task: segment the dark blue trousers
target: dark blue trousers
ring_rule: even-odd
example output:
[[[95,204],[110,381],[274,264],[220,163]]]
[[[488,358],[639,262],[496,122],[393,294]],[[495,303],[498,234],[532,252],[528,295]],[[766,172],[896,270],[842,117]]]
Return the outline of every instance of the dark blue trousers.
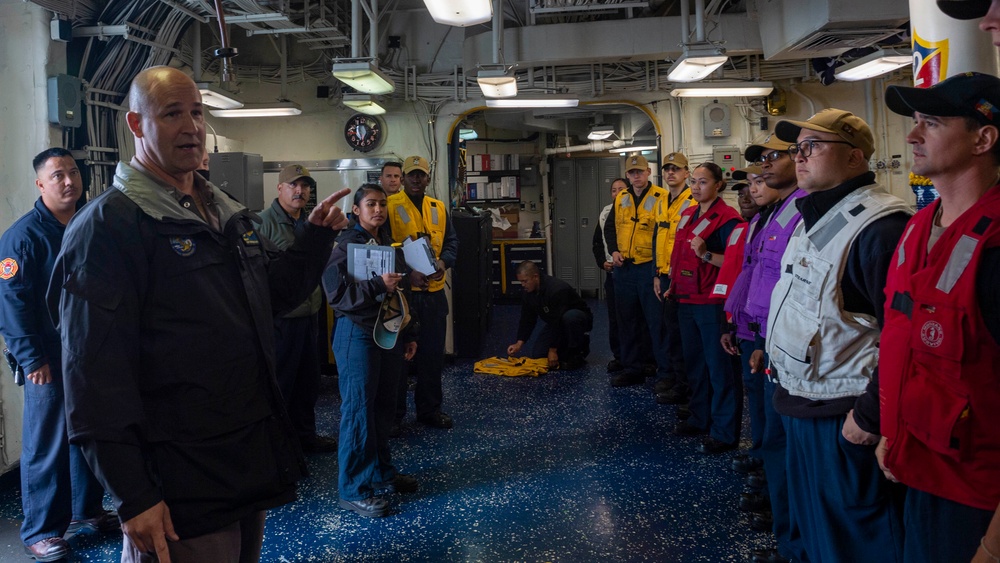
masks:
[[[608,314],[609,324],[608,328],[609,332],[609,345],[614,359],[621,361],[621,346],[616,304],[615,293],[614,277],[611,272],[607,272],[605,276],[605,282],[604,284],[606,305]]]
[[[559,326],[554,326],[541,320],[537,322],[530,338],[523,348],[531,358],[546,358],[550,348],[556,348],[560,359],[566,358],[574,352],[584,358],[589,354],[590,338],[589,333],[592,328],[593,322],[592,317],[584,311],[574,309],[565,311]]]
[[[740,356],[740,365],[744,391],[747,399],[747,404],[749,411],[751,446],[747,453],[754,458],[762,459],[760,451],[765,427],[765,404],[764,383],[765,377],[763,373],[752,373],[749,363],[750,358],[755,348],[755,342],[751,340],[739,340]]]
[[[627,263],[613,269],[616,305],[618,312],[618,322],[621,339],[621,360],[628,372],[640,373],[643,365],[648,357],[643,345],[647,337],[650,344],[652,356],[657,366],[657,379],[668,378],[668,357],[663,343],[662,328],[662,305],[653,292],[653,279],[655,272],[653,261],[638,265]]]
[[[791,527],[793,531],[798,527],[809,561],[816,563],[853,563],[862,562],[903,563],[903,541],[902,514],[893,497],[894,493],[878,466],[874,452],[875,446],[861,446],[850,443],[840,434],[846,417],[842,416],[810,419],[784,417],[787,436],[787,476]]]
[[[731,359],[720,346],[721,323],[724,316],[723,305],[680,303],[678,307],[679,324],[682,337],[685,363],[692,392],[689,408],[692,414],[687,423],[702,429],[708,429],[711,436],[723,442],[731,444],[738,441],[741,422],[737,416],[742,399],[742,380],[733,374]]]
[[[404,345],[401,338],[394,350],[384,350],[375,344],[371,331],[343,317],[338,320],[333,339],[333,348],[339,371],[339,387],[342,401],[338,451],[339,473],[338,491],[340,498],[348,500],[361,500],[372,496],[374,489],[395,479],[396,470],[391,461],[388,433],[393,421],[398,383],[402,370]]]
[[[908,563],[968,563],[976,552],[994,514],[993,510],[984,510],[957,503],[910,487],[907,491],[904,507],[904,527],[905,531],[904,560]]]
[[[301,441],[314,440],[316,435],[315,409],[320,383],[320,367],[318,351],[316,345],[318,334],[318,322],[315,314],[303,317],[289,318],[278,318],[274,320],[276,354],[275,358],[277,382],[294,429]]]
[[[414,396],[417,417],[429,416],[441,411],[442,397],[442,373],[444,365],[444,352],[447,326],[448,304],[443,290],[435,292],[412,292],[409,298],[410,307],[415,313],[420,326],[417,351],[413,359],[416,373],[416,385]],[[400,422],[405,416],[407,409],[407,386],[406,376],[401,376],[398,384],[395,419]]]
[[[809,561],[804,548],[800,529],[792,527],[789,515],[788,485],[786,472],[787,462],[786,439],[784,421],[774,408],[773,397],[777,385],[762,374],[755,374],[763,380],[763,406],[764,422],[761,440],[760,455],[763,461],[768,483],[768,490],[773,518],[773,530],[780,554],[794,562],[805,563]],[[764,366],[768,363],[765,353]]]
[[[686,395],[690,393],[688,377],[684,362],[684,355],[677,310],[679,304],[675,299],[663,300],[662,307],[663,343],[668,363],[668,380],[672,382],[674,389]],[[662,289],[669,287],[670,281],[669,276],[660,276]]]
[[[67,431],[61,369],[50,364],[53,382],[39,386],[26,379],[24,387],[24,405],[20,470],[24,519],[19,533],[26,546],[49,537],[61,537],[66,531],[70,521],[96,517],[102,510],[103,489],[88,466],[80,448],[69,443]]]

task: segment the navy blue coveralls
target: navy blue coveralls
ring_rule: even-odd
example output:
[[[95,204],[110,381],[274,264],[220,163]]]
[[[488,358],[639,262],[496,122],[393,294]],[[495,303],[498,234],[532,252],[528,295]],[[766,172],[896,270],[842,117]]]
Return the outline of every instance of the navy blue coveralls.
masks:
[[[25,380],[21,464],[22,504],[25,518],[20,533],[23,542],[28,546],[49,537],[62,537],[71,521],[97,517],[102,511],[103,489],[88,466],[80,449],[68,441],[64,403],[60,337],[49,315],[45,300],[53,265],[62,243],[65,226],[56,219],[39,198],[33,209],[16,221],[0,238],[0,330],[9,348],[27,375],[48,363],[52,378],[50,384],[38,385]]]
[[[412,330],[415,318],[400,336],[393,350],[385,350],[376,345],[373,336],[374,327],[386,288],[382,278],[378,276],[356,283],[347,274],[347,248],[350,243],[391,245],[387,229],[381,232],[381,240],[375,242],[360,224],[341,233],[322,279],[328,300],[338,317],[332,344],[339,371],[339,388],[342,400],[338,453],[339,471],[338,493],[341,499],[355,501],[367,499],[393,481],[398,473],[391,460],[388,432],[394,420],[399,380],[402,375],[404,350],[407,342],[415,340]],[[396,264],[403,264],[401,255]]]

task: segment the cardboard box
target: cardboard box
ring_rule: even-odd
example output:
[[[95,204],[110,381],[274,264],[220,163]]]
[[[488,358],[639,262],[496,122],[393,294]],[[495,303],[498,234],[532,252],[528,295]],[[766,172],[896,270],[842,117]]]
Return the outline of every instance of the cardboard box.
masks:
[[[517,238],[518,232],[516,225],[512,225],[511,227],[505,230],[502,230],[496,227],[493,227],[493,240],[502,239],[510,239]]]

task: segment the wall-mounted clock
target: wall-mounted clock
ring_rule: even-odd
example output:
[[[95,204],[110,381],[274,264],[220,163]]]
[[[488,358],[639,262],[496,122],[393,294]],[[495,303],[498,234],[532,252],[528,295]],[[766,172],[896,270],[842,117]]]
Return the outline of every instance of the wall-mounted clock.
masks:
[[[382,142],[384,133],[384,126],[377,118],[369,115],[359,113],[350,117],[346,124],[344,132],[346,142],[352,149],[362,152],[368,152],[373,150]]]

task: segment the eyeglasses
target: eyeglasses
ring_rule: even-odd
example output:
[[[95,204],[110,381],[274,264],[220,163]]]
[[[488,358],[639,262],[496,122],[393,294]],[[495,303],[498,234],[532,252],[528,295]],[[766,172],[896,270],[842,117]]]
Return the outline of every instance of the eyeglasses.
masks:
[[[824,140],[817,140],[811,139],[809,140],[805,140],[792,145],[787,150],[788,153],[794,160],[800,152],[803,158],[807,158],[811,156],[816,145],[820,143],[841,144],[847,144],[854,148],[854,145],[846,141]]]
[[[754,162],[757,164],[763,164],[767,162],[773,162],[779,159],[785,152],[775,150],[767,154],[763,154]],[[786,150],[790,153],[791,147]]]

